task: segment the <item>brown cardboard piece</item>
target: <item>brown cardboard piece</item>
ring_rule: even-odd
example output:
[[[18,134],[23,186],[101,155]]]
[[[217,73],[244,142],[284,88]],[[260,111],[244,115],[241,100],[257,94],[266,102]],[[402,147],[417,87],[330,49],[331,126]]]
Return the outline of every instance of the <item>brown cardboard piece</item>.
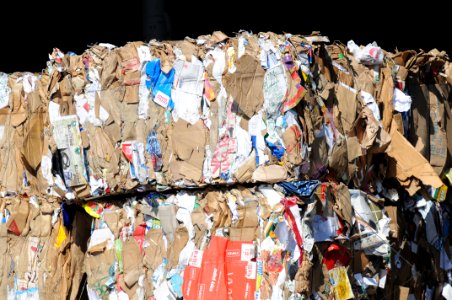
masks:
[[[276,165],[264,165],[260,166],[253,172],[252,179],[255,182],[261,182],[274,183],[282,181],[283,181],[288,178],[286,177],[288,176],[286,168],[284,166]]]
[[[350,136],[352,137],[348,137],[346,141],[347,145],[347,149],[348,161],[351,162],[352,162],[359,157],[360,157],[365,154],[363,150],[363,148],[359,142],[358,138],[355,136]]]
[[[426,86],[417,84],[412,78],[408,84],[410,94],[412,98],[412,124],[413,122],[410,139],[411,142],[418,151],[427,159],[429,159],[430,146],[429,131],[429,121],[428,92]]]
[[[88,158],[90,161],[90,166],[93,173],[101,178],[105,171],[109,177],[113,176],[119,173],[119,159],[118,154],[113,146],[112,142],[108,136],[102,128],[90,126],[85,126],[89,134],[90,142],[90,147],[88,153]]]
[[[334,144],[330,154],[328,158],[328,164],[330,168],[336,172],[336,178],[343,178],[343,174],[348,174],[347,171],[348,161],[347,144],[345,139],[341,137],[337,137]]]
[[[119,238],[120,226],[120,220],[121,216],[120,214],[120,210],[115,210],[117,211],[104,211],[103,214],[103,219],[115,237],[115,238]]]
[[[36,91],[30,92],[27,96],[27,98],[29,113],[37,113],[40,108],[45,106],[45,105],[41,99],[39,92],[39,90],[34,90]],[[40,80],[36,83],[40,84]]]
[[[181,119],[174,123],[172,127],[170,127],[168,134],[172,142],[174,158],[170,163],[170,168],[172,175],[174,181],[181,179],[194,182],[200,182],[202,178],[202,171],[205,152],[205,146],[208,138],[207,131],[201,119],[193,125]]]
[[[23,199],[22,198],[16,201],[14,208],[12,206],[11,215],[6,224],[8,231],[18,236],[19,236],[26,231],[28,231],[26,227],[30,211],[30,206],[27,198]]]
[[[122,82],[125,86],[124,102],[131,104],[135,104],[139,102],[139,90],[140,78],[141,74],[139,69],[140,65],[137,51],[136,46],[138,46],[138,43],[130,43],[118,49],[119,63],[120,67],[117,71],[116,74],[120,73]]]
[[[333,188],[335,198],[335,202],[333,208],[337,215],[346,223],[346,227],[351,230],[353,223],[353,213],[352,206],[350,198],[350,193],[346,185],[342,183]]]
[[[168,259],[167,270],[171,270],[173,268],[178,264],[179,260],[179,256],[182,250],[186,245],[189,239],[187,227],[180,225],[176,228],[175,237],[173,242],[168,248]]]
[[[85,256],[87,249],[88,240],[90,236],[92,219],[89,215],[84,212],[76,211],[74,221],[72,225],[71,238],[70,252],[71,254],[70,271],[71,276],[69,277],[71,281],[70,285],[71,289],[69,299],[74,300],[78,294],[84,272]]]
[[[314,265],[313,263],[309,258],[309,254],[307,251],[303,251],[303,257],[302,259],[303,263],[296,274],[294,279],[295,283],[294,291],[297,293],[301,293],[305,294],[309,296],[312,294],[311,286],[312,274],[312,270]]]
[[[446,124],[446,120],[444,102],[448,100],[443,94],[442,90],[439,85],[427,85],[429,100],[429,106],[430,120],[429,124],[430,140],[430,164],[439,176],[444,168],[447,157],[447,147]]]
[[[26,112],[23,105],[24,101],[24,96],[22,92],[23,90],[23,86],[22,82],[16,82],[16,76],[9,76],[9,84],[11,88],[10,101],[10,112],[11,116],[10,123],[13,127],[17,127],[25,121],[27,117]]]
[[[390,225],[389,223],[391,237],[395,239],[399,239],[401,235],[400,236],[401,232],[399,223],[401,223],[401,220],[400,213],[397,206],[385,206],[385,211],[390,219]]]
[[[28,168],[28,172],[35,173],[37,169],[41,162],[42,156],[44,150],[43,127],[44,127],[43,120],[44,117],[42,113],[35,113],[30,116],[29,120],[26,124],[26,129],[22,151],[22,156],[24,164]]]
[[[229,38],[229,37],[222,32],[220,31],[214,31],[211,36],[211,37],[210,41],[215,44],[221,42],[222,42]]]
[[[39,286],[39,293],[41,298],[45,299],[47,294],[51,294],[58,295],[62,291],[55,291],[54,287],[56,281],[62,279],[57,277],[61,276],[61,270],[63,269],[63,265],[57,265],[59,261],[58,260],[62,261],[62,257],[60,258],[59,252],[54,245],[58,230],[60,222],[58,220],[55,224],[55,228],[53,229],[50,238],[43,238],[43,247],[40,255],[41,259],[41,263],[38,269],[38,277],[41,282]],[[46,279],[44,282],[44,276]],[[60,287],[63,289],[63,286]]]
[[[9,251],[8,238],[5,236],[1,236],[0,239],[0,298],[5,299],[8,297],[7,292],[8,288],[7,287],[9,272],[7,272],[7,267],[6,269],[8,258],[8,249]],[[4,228],[0,230],[2,231],[7,231],[3,223],[1,226],[0,224],[0,226]]]
[[[133,296],[136,292],[137,287],[137,283],[139,275],[144,272],[143,268],[142,257],[143,257],[137,242],[133,237],[129,237],[129,239],[124,242],[122,252],[124,273],[124,277],[122,277],[120,281],[120,285],[129,296],[131,299]]]
[[[409,295],[410,293],[410,289],[409,287],[399,286],[398,287],[396,291],[398,295],[398,300],[408,300]]]
[[[223,82],[227,92],[232,95],[239,108],[239,112],[250,118],[263,107],[263,82],[265,71],[260,65],[260,62],[250,55],[245,54],[236,61],[236,72],[226,74],[223,78]]]
[[[139,103],[139,85],[131,85],[125,87],[124,102],[130,104],[135,104]]]
[[[346,60],[342,59],[337,59],[337,58],[340,53],[344,53],[347,51],[340,50],[338,49],[336,53],[333,55],[337,57],[333,61],[338,65],[333,65],[333,70],[336,76],[338,81],[343,83],[348,86],[353,87],[354,83],[354,80],[351,69],[349,68],[348,63]],[[339,64],[342,68],[338,67]]]
[[[389,133],[384,130],[384,129],[380,127],[379,122],[375,118],[371,111],[368,107],[364,107],[361,113],[361,117],[366,120],[366,125],[361,142],[361,143],[365,148],[373,153],[378,153],[382,152],[386,149],[390,142],[390,138]]]
[[[128,288],[132,288],[138,281],[140,274],[141,276],[142,270],[138,269],[133,269],[124,276],[124,282]]]
[[[291,163],[291,164],[298,165],[302,162],[300,142],[301,140],[301,133],[299,127],[295,125],[291,125],[283,134],[282,137],[286,150],[284,154],[285,160]]]
[[[443,185],[443,183],[427,160],[405,139],[401,133],[394,129],[391,129],[391,142],[390,147],[387,153],[389,157],[392,157],[396,163],[396,176],[399,181],[406,181],[409,177],[413,176],[421,180],[423,184],[438,188]]]
[[[356,119],[357,109],[357,94],[340,84],[338,84],[336,88],[336,96],[338,103],[338,107],[340,112],[340,116],[341,122],[343,128],[344,134],[348,134],[353,128],[354,123]]]
[[[198,47],[194,44],[186,40],[185,40],[176,44],[176,47],[180,48],[184,56],[186,61],[191,62],[192,58],[193,54],[194,55],[196,56],[198,52]]]
[[[197,248],[200,249],[201,247],[202,242],[206,234],[208,227],[207,229],[206,217],[201,207],[196,207],[191,214],[192,223],[195,231],[194,242]]]
[[[167,250],[163,238],[163,231],[160,229],[150,229],[146,234],[145,239],[149,242],[150,246],[143,249],[145,253],[143,263],[145,267],[152,271],[156,270],[166,256]]]
[[[384,129],[389,132],[391,124],[393,111],[393,103],[394,87],[394,83],[392,77],[392,70],[388,67],[384,67],[381,72],[382,76],[382,85],[380,97],[380,101],[383,103],[382,122]]]
[[[326,291],[326,290],[330,288],[330,284],[328,271],[325,264],[319,262],[323,261],[323,255],[321,249],[316,244],[313,249],[315,253],[314,265],[312,269],[312,290],[317,291],[323,300],[327,300],[327,296],[323,295]]]
[[[255,236],[258,223],[258,216],[256,213],[258,204],[255,200],[251,202],[247,202],[245,206],[240,206],[236,209],[239,216],[238,220],[229,230],[230,240],[241,241],[251,241],[255,240]]]
[[[36,237],[46,237],[50,236],[52,228],[51,224],[51,220],[53,212],[53,208],[48,202],[43,202],[40,207],[36,209],[32,207],[32,211],[34,210],[36,211],[34,217],[31,218],[30,223],[30,235]]]
[[[211,214],[213,215],[213,224],[212,229],[213,231],[218,228],[230,226],[231,222],[231,213],[225,202],[225,199],[223,195],[220,191],[209,191],[205,196],[200,202],[200,204],[203,209],[208,215]]]
[[[105,90],[100,91],[98,94],[100,101],[101,106],[109,113],[109,119],[111,118],[116,124],[121,125],[121,117],[122,113],[121,104],[126,89],[122,86],[118,87],[112,88]],[[109,123],[108,121],[107,119],[107,123]]]
[[[88,249],[88,253],[93,255],[101,253],[105,251],[107,247],[108,241],[104,241],[100,243],[93,246]]]
[[[106,56],[102,62],[102,71],[100,79],[101,85],[103,90],[105,90],[109,88],[116,79],[117,81],[116,74],[116,70],[118,66],[118,56],[114,50],[113,52]]]
[[[254,151],[253,151],[252,155],[245,160],[240,166],[234,174],[234,176],[237,180],[239,183],[243,183],[248,182],[251,180],[253,173],[256,169],[256,157]]]
[[[101,289],[102,285],[106,285],[105,284],[109,278],[108,274],[109,270],[114,263],[115,259],[115,251],[116,250],[112,249],[96,255],[87,255],[85,259],[85,271],[87,274],[87,278],[89,286],[99,287]]]
[[[356,81],[356,89],[364,91],[374,96],[375,88],[373,81],[374,77],[371,70],[365,66],[359,64],[356,60],[352,60],[352,65],[356,72],[357,71],[358,75],[359,76],[355,77]],[[356,69],[359,68],[359,70]]]
[[[25,278],[25,273],[32,270],[38,266],[32,264],[33,260],[36,265],[38,263],[34,256],[29,249],[31,245],[35,239],[31,238],[25,238],[23,239],[18,239],[18,246],[15,250],[17,251],[12,252],[15,257],[18,258],[17,261],[16,271],[19,278]]]

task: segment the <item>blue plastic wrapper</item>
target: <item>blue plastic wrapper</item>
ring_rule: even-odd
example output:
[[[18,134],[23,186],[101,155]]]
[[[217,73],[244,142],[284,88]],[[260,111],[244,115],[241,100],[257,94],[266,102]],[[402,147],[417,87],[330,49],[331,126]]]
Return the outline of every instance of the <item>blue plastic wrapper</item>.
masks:
[[[158,92],[160,92],[165,95],[169,98],[168,108],[172,109],[174,105],[171,98],[171,89],[173,84],[175,73],[174,69],[172,69],[167,73],[163,72],[160,67],[160,59],[154,59],[146,64],[146,74],[149,78],[149,80],[146,80],[146,84],[147,88],[151,90],[153,98],[155,98]]]
[[[271,151],[272,155],[276,157],[279,160],[281,160],[284,154],[284,148],[281,146],[274,144],[270,142],[266,141],[266,143],[268,147]]]
[[[313,180],[309,181],[287,182],[282,182],[277,184],[282,187],[283,187],[286,193],[290,195],[295,195],[299,197],[306,198],[310,198],[315,189],[320,185],[320,181],[316,180]]]

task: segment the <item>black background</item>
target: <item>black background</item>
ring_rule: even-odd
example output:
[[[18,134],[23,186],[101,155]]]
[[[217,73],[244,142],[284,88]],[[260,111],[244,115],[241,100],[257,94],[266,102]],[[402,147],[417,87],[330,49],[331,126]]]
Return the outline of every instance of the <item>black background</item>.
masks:
[[[412,1],[406,4],[393,1],[362,1],[358,2],[334,1],[265,1],[255,2],[230,0],[218,1],[169,1],[165,0],[97,1],[50,1],[45,0],[28,3],[17,1],[12,2],[2,1],[0,19],[1,54],[0,59],[0,71],[6,72],[23,71],[39,72],[43,68],[53,47],[59,47],[63,52],[72,51],[79,54],[90,44],[98,42],[108,42],[119,46],[133,40],[147,40],[152,37],[163,39],[182,39],[186,36],[194,37],[220,30],[230,35],[240,30],[284,32],[307,34],[317,30],[330,37],[330,40],[339,40],[345,44],[351,38],[358,44],[365,44],[375,41],[386,50],[393,51],[397,46],[399,50],[422,48],[427,51],[434,48],[452,53],[451,42],[452,14],[445,5],[439,2],[427,1],[417,5]],[[161,18],[153,23],[159,26],[156,31],[149,32],[143,25],[145,20],[155,20]],[[153,1],[160,5],[160,9],[147,9],[146,1]]]

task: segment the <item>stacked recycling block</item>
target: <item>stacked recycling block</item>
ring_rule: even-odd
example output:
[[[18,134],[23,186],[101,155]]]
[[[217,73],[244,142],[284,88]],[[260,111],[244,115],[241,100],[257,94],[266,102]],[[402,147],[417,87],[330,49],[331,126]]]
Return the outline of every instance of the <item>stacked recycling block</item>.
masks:
[[[132,42],[122,47],[101,43],[92,46],[80,55],[53,49],[43,73],[0,73],[0,161],[1,231],[0,297],[16,299],[76,299],[84,292],[92,299],[287,299],[340,299],[361,298],[376,299],[441,298],[452,299],[452,249],[450,245],[450,197],[452,145],[451,99],[452,66],[446,53],[437,50],[388,53],[374,43],[359,47],[351,40],[345,46],[317,33],[308,36],[267,33],[252,34],[244,30],[231,38],[220,32],[173,42]]]

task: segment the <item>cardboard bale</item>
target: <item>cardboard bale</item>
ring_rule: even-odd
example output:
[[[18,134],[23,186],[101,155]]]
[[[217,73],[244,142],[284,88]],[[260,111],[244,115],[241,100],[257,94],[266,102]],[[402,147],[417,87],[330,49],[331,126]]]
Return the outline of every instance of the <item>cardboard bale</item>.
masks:
[[[374,43],[359,47],[351,40],[345,46],[315,32],[308,36],[263,32],[254,35],[244,30],[232,37],[217,31],[209,35],[177,41],[131,42],[121,47],[108,44],[93,44],[81,55],[65,54],[55,47],[42,74],[22,73],[0,74],[0,298],[75,299],[85,287],[90,299],[120,298],[193,299],[277,299],[309,297],[327,299],[371,298],[406,299],[447,295],[452,264],[450,242],[450,168],[452,150],[450,95],[452,69],[447,54],[437,50],[388,53]],[[86,272],[86,285],[81,281]]]

